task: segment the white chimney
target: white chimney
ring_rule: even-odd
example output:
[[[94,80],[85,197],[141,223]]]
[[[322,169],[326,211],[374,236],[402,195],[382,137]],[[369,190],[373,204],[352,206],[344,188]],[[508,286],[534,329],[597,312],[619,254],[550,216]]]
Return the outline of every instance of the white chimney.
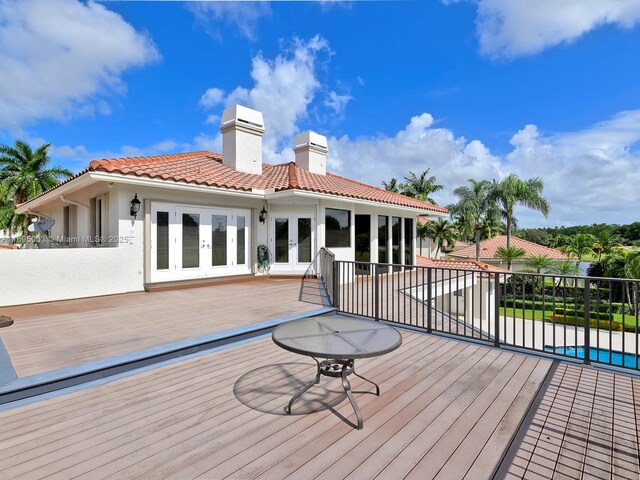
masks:
[[[262,174],[262,137],[265,131],[262,113],[240,105],[234,105],[223,112],[220,128],[223,135],[223,164],[238,171],[254,174]]]
[[[295,156],[295,162],[297,166],[313,173],[324,175],[326,174],[326,166],[327,162],[328,146],[326,137],[310,131],[299,134],[295,138],[295,144],[294,148]]]

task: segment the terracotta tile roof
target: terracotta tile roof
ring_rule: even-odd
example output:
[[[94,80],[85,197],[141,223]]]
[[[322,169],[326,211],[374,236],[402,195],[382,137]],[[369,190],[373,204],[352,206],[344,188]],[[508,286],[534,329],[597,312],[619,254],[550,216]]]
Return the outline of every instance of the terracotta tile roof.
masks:
[[[18,247],[17,245],[1,244],[0,245],[0,249],[7,249],[11,250],[18,249]]]
[[[418,255],[416,257],[417,265],[430,267],[450,269],[454,269],[478,271],[490,271],[504,273],[511,273],[510,271],[499,267],[482,262],[474,260],[441,259],[434,259]]]
[[[95,160],[91,162],[89,168],[79,173],[75,178],[90,171],[114,173],[181,182],[242,191],[273,189],[279,191],[294,189],[366,200],[388,204],[446,213],[447,209],[434,205],[329,173],[325,175],[314,174],[296,166],[294,162],[275,165],[263,164],[263,174],[259,175],[239,172],[222,164],[222,155],[215,153],[202,151],[176,154],[142,157],[133,157]],[[60,184],[68,183],[71,179]]]
[[[547,256],[552,259],[565,260],[568,258],[565,254],[557,250],[550,248],[512,236],[511,241],[512,246],[525,249],[525,258],[530,258],[534,256]],[[480,242],[480,259],[493,259],[498,258],[496,252],[499,247],[506,247],[506,235],[501,235]],[[457,258],[475,258],[476,255],[475,246],[471,245],[451,253],[450,255]]]

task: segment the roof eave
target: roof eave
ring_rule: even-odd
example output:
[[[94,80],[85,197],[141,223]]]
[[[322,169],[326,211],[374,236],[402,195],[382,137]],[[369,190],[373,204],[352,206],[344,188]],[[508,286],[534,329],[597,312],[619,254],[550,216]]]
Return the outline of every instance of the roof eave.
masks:
[[[32,199],[16,207],[15,211],[19,214],[26,214],[31,210],[58,198],[62,195],[67,194],[94,183],[88,172],[86,172],[69,181],[54,188],[48,192]]]
[[[304,198],[319,199],[324,199],[329,198],[333,200],[341,202],[371,206],[384,206],[390,208],[411,212],[418,215],[428,215],[432,217],[443,217],[448,215],[448,213],[434,211],[426,208],[422,209],[414,207],[404,206],[380,201],[366,200],[348,196],[325,193],[316,192],[294,188],[272,192],[267,191],[266,198],[268,200],[285,198],[291,196],[296,196]]]

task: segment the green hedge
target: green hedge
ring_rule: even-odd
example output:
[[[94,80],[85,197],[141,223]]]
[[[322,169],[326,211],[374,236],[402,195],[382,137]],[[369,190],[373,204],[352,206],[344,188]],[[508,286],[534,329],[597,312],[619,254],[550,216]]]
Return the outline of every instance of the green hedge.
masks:
[[[572,326],[585,327],[584,318],[566,315],[551,314],[546,317],[546,319],[554,323],[571,325]],[[599,328],[609,330],[609,328],[614,331],[622,331],[623,327],[620,322],[610,322],[607,320],[594,320],[589,321],[590,326],[594,328]]]
[[[550,309],[554,304],[551,297],[547,296],[542,300],[543,296],[535,296],[535,304],[533,299],[522,300],[521,298],[507,297],[501,297],[501,307],[521,308],[532,309]],[[604,314],[622,314],[624,309],[625,313],[629,314],[630,310],[628,306],[618,302],[611,302],[613,303],[603,302],[597,303],[593,301],[590,304],[590,311],[594,312],[598,311]],[[555,308],[562,308],[566,305],[567,309],[578,307],[579,312],[583,306],[583,299],[578,299],[577,303],[574,298],[566,298],[566,302],[562,297],[556,297]]]
[[[556,314],[568,316],[574,316],[584,318],[585,313],[583,309],[581,310],[557,308],[554,311]],[[609,313],[601,312],[590,312],[590,318],[595,319],[599,319],[608,321],[611,319]]]

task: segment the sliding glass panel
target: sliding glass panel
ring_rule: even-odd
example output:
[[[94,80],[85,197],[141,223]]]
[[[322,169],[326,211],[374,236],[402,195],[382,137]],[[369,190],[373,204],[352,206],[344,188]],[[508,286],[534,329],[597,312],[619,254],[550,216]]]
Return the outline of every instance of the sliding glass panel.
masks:
[[[396,264],[401,264],[401,253],[400,249],[401,237],[401,218],[397,217],[392,217],[391,223],[392,235],[392,263],[398,265]],[[394,267],[394,270],[399,270],[399,267]]]
[[[275,218],[275,262],[280,263],[289,263],[289,220],[286,218]]]
[[[405,258],[404,265],[413,265],[414,261],[413,260],[413,220],[409,218],[404,218],[404,229],[405,233],[404,238],[404,242]]]
[[[245,243],[246,235],[246,218],[243,216],[238,216],[237,219],[237,265],[246,265],[246,247]]]
[[[227,215],[212,215],[212,266],[227,266]]]
[[[298,218],[298,263],[310,263],[312,255],[311,234],[311,218]]]
[[[157,270],[169,270],[169,212],[157,212],[156,225],[156,266]]]
[[[378,263],[387,263],[388,261],[387,250],[388,238],[388,225],[389,221],[387,216],[378,216]]]
[[[192,214],[184,213],[182,216],[182,268],[199,268],[200,254],[200,227],[200,216],[197,214]]]

